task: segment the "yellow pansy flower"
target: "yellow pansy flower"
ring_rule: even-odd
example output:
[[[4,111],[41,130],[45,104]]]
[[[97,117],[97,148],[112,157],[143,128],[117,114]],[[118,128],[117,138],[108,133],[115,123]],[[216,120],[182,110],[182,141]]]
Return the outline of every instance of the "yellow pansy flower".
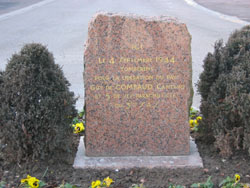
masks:
[[[93,181],[91,185],[91,188],[97,188],[101,185],[101,181],[99,180],[95,181]]]
[[[35,178],[31,178],[28,182],[29,186],[32,188],[38,188],[39,186],[39,180]]]
[[[32,176],[27,175],[27,178],[25,179],[21,179],[21,183],[27,183],[29,178]]]
[[[38,188],[39,186],[39,181],[41,180],[36,179],[38,178],[32,177],[29,175],[28,174],[26,179],[23,179],[22,178],[21,183],[26,183],[32,188]]]
[[[240,175],[239,174],[235,174],[235,183],[238,183],[240,180]]]
[[[194,124],[198,124],[198,121],[196,120],[194,120]]]
[[[109,187],[114,181],[110,178],[108,177],[104,179],[104,181],[107,187]]]
[[[78,123],[74,126],[74,133],[79,133],[85,130],[85,128],[82,122]]]
[[[190,119],[192,120],[189,120],[190,127],[193,128],[194,126],[194,120]]]
[[[244,183],[243,188],[250,188],[250,184],[245,184]]]
[[[201,121],[202,119],[201,115],[200,117],[199,115],[196,119],[197,121]]]
[[[95,181],[92,181],[91,186],[91,188],[94,188],[95,184]]]

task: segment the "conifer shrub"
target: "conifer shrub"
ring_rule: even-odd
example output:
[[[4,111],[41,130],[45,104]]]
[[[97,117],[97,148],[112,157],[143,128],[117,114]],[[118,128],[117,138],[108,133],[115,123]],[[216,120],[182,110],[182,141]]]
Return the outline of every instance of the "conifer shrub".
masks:
[[[3,73],[0,69],[0,96],[3,96],[2,95],[2,89],[3,77]],[[1,133],[0,136],[0,162],[2,159],[2,153],[4,152],[2,152],[4,145],[2,144]],[[0,98],[0,110],[1,108],[1,103],[2,105],[1,98],[1,97]],[[1,124],[1,117],[0,119],[0,126]]]
[[[14,54],[8,62],[7,66],[0,79],[1,89],[2,92],[0,96],[1,105],[0,114],[0,137],[5,146],[3,151],[4,159],[9,162],[18,162],[34,160],[34,159],[56,161],[60,161],[70,162],[73,148],[73,143],[72,130],[70,126],[72,119],[76,114],[75,105],[76,100],[73,93],[69,91],[70,84],[66,79],[60,67],[54,63],[53,55],[49,52],[47,48],[40,44],[33,43],[25,45],[21,50],[20,53]]]
[[[201,126],[203,131],[208,135],[212,135],[215,139],[214,145],[219,149],[221,155],[226,156],[230,156],[237,150],[246,149],[250,155],[250,26],[246,26],[239,30],[235,31],[230,37],[227,43],[224,46],[222,41],[217,42],[215,45],[214,53],[208,53],[208,54],[204,61],[204,70],[200,77],[198,84],[198,90],[202,97],[201,106],[201,112],[203,115],[203,120]]]
[[[2,84],[3,84],[3,72],[0,70],[0,97],[2,94],[3,91],[2,91]],[[1,103],[0,103],[0,107],[1,107]],[[1,102],[1,101],[0,101]],[[1,121],[1,120],[0,121]]]

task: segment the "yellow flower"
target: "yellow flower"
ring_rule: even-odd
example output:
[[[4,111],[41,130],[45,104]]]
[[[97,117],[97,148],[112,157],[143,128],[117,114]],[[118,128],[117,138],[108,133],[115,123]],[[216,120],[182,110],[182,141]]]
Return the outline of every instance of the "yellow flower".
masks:
[[[27,175],[27,178],[25,179],[21,179],[21,183],[27,183],[29,178],[32,176]]]
[[[38,188],[39,186],[39,180],[35,178],[31,179],[30,180],[28,183],[29,184],[31,188]]]
[[[250,184],[245,184],[244,183],[243,188],[250,188]]]
[[[99,180],[95,181],[93,181],[91,185],[91,188],[97,188],[101,185],[101,181]]]
[[[190,119],[192,120],[189,120],[190,127],[193,128],[194,126],[194,120]]]
[[[194,124],[198,125],[198,121],[196,120],[194,120]]]
[[[235,183],[238,183],[240,180],[240,175],[239,174],[235,174]]]
[[[39,186],[39,180],[37,178],[29,176],[28,174],[26,179],[22,179],[21,182],[22,183],[26,183],[32,188],[38,188]]]
[[[202,119],[201,115],[200,117],[199,115],[196,119],[197,121],[201,121]]]
[[[74,126],[74,133],[79,133],[85,130],[85,128],[82,122],[78,123]]]
[[[110,178],[108,177],[104,179],[104,181],[108,188],[114,181]]]

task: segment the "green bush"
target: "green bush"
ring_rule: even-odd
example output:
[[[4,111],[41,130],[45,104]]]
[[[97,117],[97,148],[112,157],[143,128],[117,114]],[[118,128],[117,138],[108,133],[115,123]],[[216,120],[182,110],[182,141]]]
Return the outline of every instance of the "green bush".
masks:
[[[4,91],[2,91],[3,77],[3,73],[0,69],[0,97],[1,95],[2,97],[2,92]],[[4,146],[2,143],[1,133],[0,135],[0,162],[2,159],[2,154],[3,152],[2,151]],[[2,107],[1,106],[2,104],[1,97],[0,98],[0,110]],[[2,123],[2,121],[0,117],[0,126]],[[0,183],[0,188],[1,186],[1,181]]]
[[[73,93],[69,91],[70,84],[66,79],[60,67],[54,63],[53,55],[43,45],[34,43],[25,45],[18,54],[14,54],[8,63],[0,81],[2,94],[0,96],[1,105],[0,114],[0,137],[5,146],[4,151],[4,159],[9,162],[20,162],[35,159],[65,160],[67,161],[67,156],[71,155],[73,141],[72,134],[72,130],[70,126],[72,119],[76,114],[75,105],[76,100]]]
[[[0,96],[2,96],[2,92],[3,92],[2,88],[3,86],[2,87],[3,81],[3,73],[0,69]],[[2,103],[0,100],[0,108]],[[1,123],[1,118],[0,121]],[[1,99],[1,98],[0,97],[0,99]]]
[[[250,153],[250,26],[246,26],[239,30],[234,32],[224,47],[222,41],[217,42],[215,45],[215,49],[213,54],[209,53],[204,61],[204,70],[200,77],[198,84],[198,90],[202,97],[201,106],[200,110],[203,115],[203,120],[201,124],[203,131],[214,136],[215,140],[215,146],[219,149],[221,154],[225,156],[229,156],[233,154],[235,150],[246,149]]]

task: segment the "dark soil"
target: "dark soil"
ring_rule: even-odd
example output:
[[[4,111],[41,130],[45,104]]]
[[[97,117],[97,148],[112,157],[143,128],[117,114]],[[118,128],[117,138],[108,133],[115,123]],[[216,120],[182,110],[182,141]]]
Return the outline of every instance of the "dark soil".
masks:
[[[204,164],[204,169],[166,169],[156,168],[152,169],[136,168],[117,171],[111,170],[81,170],[72,168],[72,165],[62,164],[49,164],[46,162],[34,162],[26,164],[16,165],[5,165],[3,160],[0,160],[0,181],[8,182],[6,187],[18,187],[21,179],[26,178],[27,174],[41,179],[47,168],[47,172],[42,180],[48,183],[51,188],[57,186],[63,182],[66,182],[84,188],[90,187],[92,181],[99,179],[101,180],[108,176],[115,181],[112,187],[119,188],[128,188],[134,183],[138,184],[145,181],[144,186],[147,188],[160,188],[167,187],[171,183],[190,187],[192,183],[205,182],[209,176],[211,176],[216,188],[222,180],[228,176],[233,177],[235,173],[241,174],[241,182],[250,182],[250,156],[249,158],[245,152],[236,152],[235,155],[228,159],[221,158],[211,142],[207,142],[208,140],[201,137],[197,134],[191,136],[196,137],[196,142]],[[79,137],[76,137],[76,149],[79,139]]]

